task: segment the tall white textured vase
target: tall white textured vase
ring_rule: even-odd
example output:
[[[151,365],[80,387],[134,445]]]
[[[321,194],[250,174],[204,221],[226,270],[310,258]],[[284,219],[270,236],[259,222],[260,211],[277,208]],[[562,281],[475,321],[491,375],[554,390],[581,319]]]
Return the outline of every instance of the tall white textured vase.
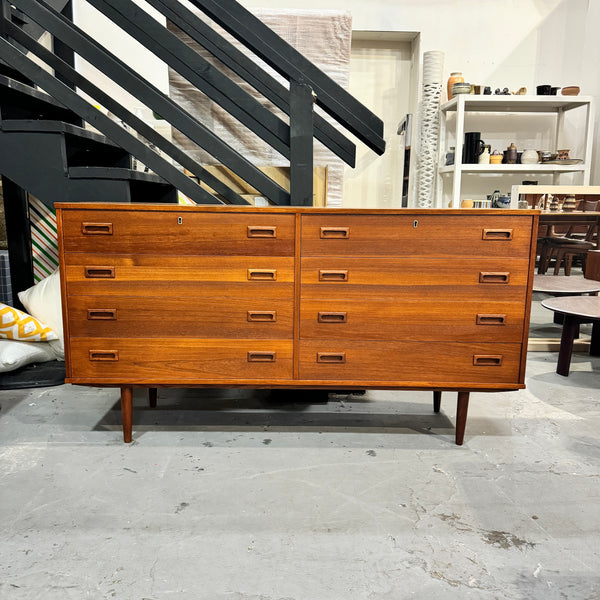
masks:
[[[429,51],[424,53],[423,58],[422,97],[420,108],[419,147],[417,177],[417,203],[419,208],[433,208],[434,200],[436,171],[438,156],[439,124],[439,111],[442,88],[442,81],[444,57],[444,53],[440,51]]]

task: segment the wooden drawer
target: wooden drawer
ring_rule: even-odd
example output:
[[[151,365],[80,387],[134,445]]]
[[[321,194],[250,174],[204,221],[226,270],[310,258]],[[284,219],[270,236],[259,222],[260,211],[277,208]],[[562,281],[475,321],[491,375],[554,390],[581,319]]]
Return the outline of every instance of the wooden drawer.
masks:
[[[129,296],[68,296],[67,301],[70,337],[131,337],[214,338],[291,339],[293,335],[293,321],[294,307],[291,299],[231,298],[218,299],[197,297],[154,298]]]
[[[89,252],[192,255],[249,255],[294,256],[295,218],[294,214],[256,213],[198,213],[181,210],[156,211],[80,210],[62,210],[62,228],[65,252]]]
[[[251,298],[255,297],[292,298],[294,291],[294,259],[285,257],[201,257],[185,256],[181,257],[146,255],[110,255],[75,253],[65,253],[64,260],[68,295],[104,295],[115,296],[130,295],[156,297],[160,296],[221,297]]]
[[[476,383],[497,384],[520,384],[519,375],[521,352],[521,344],[499,343],[455,343],[354,341],[317,340],[300,342],[299,359],[299,375],[301,379],[358,382],[386,383],[392,385],[440,387],[450,387]]]
[[[302,256],[366,256],[370,255],[427,256],[500,256],[529,258],[533,217],[495,215],[473,216],[462,214],[430,215],[415,214],[409,215],[302,215]]]
[[[457,301],[473,300],[524,301],[526,296],[528,276],[528,260],[511,258],[457,258],[450,260],[430,258],[405,258],[379,257],[373,258],[316,257],[301,259],[301,298],[350,298],[361,299],[383,297],[399,298],[405,300],[433,299]]]
[[[522,343],[525,305],[518,302],[499,302],[491,300],[486,302],[469,302],[433,301],[427,299],[416,301],[392,300],[379,300],[317,299],[307,298],[301,300],[300,315],[300,338],[305,339],[438,341],[459,341],[513,342]]]
[[[293,342],[283,340],[213,340],[150,338],[139,337],[135,339],[111,338],[70,338],[71,382],[78,383],[134,384],[139,381],[145,384],[181,385],[187,382],[194,383],[228,382],[241,384],[245,382],[258,384],[264,380],[291,379],[293,372]]]

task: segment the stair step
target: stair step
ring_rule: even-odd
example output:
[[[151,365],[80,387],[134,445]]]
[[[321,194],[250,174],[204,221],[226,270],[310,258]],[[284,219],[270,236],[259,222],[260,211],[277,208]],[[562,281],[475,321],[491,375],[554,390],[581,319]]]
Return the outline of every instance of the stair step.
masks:
[[[6,64],[0,63],[0,75],[10,79],[16,80],[29,86],[33,86],[34,82],[30,80],[15,69]]]
[[[104,185],[113,186],[119,182],[123,185],[127,185],[129,189],[129,202],[155,202],[178,203],[178,197],[177,190],[170,184],[157,175],[129,169],[121,168],[97,167],[73,167],[68,170],[69,179],[75,184],[79,181],[85,181],[86,189],[90,189],[90,185],[95,187],[98,192]],[[107,202],[107,197],[97,193],[100,198]]]
[[[130,155],[103,135],[77,126],[59,121],[13,119],[0,122],[0,129],[7,132],[24,132],[65,134],[65,148],[67,159],[67,166],[71,167],[82,166],[101,166],[130,168],[131,162]]]
[[[48,119],[60,121],[80,126],[84,123],[79,116],[56,101],[51,96],[24,83],[0,74],[0,120],[9,119]]]
[[[69,178],[74,179],[86,178],[89,179],[103,179],[141,181],[151,183],[170,185],[162,178],[152,173],[147,173],[131,169],[121,168],[102,167],[90,166],[80,166],[76,167],[70,167],[68,170]]]

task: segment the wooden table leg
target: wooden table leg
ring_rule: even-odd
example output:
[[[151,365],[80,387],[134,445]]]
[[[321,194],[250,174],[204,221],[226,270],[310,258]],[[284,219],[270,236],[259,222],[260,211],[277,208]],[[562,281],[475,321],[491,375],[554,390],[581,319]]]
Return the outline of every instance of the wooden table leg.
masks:
[[[157,388],[150,388],[148,389],[149,399],[149,406],[152,408],[156,408],[157,404]]]
[[[600,356],[600,320],[594,320],[592,326],[592,332],[590,344],[590,356]]]
[[[456,422],[456,435],[455,439],[456,445],[462,445],[463,443],[466,425],[470,392],[458,392]]]
[[[121,401],[122,423],[124,442],[129,444],[132,440],[132,394],[133,390],[132,387],[121,387]]]
[[[434,410],[435,414],[440,412],[441,402],[442,392],[440,391],[433,391],[433,402]]]
[[[574,340],[579,329],[579,320],[576,316],[565,314],[563,326],[556,373],[567,377],[569,374],[571,358]]]

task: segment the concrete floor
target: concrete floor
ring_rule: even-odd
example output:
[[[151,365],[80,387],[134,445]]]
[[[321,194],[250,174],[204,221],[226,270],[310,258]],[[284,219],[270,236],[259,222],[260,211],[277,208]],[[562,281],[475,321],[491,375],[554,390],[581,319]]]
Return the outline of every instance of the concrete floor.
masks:
[[[376,391],[362,397],[331,396],[328,403],[276,403],[266,392],[179,390],[159,390],[159,408],[150,409],[142,392],[134,398],[134,443],[122,444],[117,391],[67,386],[0,392],[0,599],[5,600],[103,599],[146,600],[274,600],[525,599],[600,600],[600,359],[576,353],[568,379],[555,374],[556,354],[537,352],[528,354],[527,389],[518,392],[472,395],[464,447],[454,446],[455,394],[444,394],[441,414],[432,414],[431,393]]]

